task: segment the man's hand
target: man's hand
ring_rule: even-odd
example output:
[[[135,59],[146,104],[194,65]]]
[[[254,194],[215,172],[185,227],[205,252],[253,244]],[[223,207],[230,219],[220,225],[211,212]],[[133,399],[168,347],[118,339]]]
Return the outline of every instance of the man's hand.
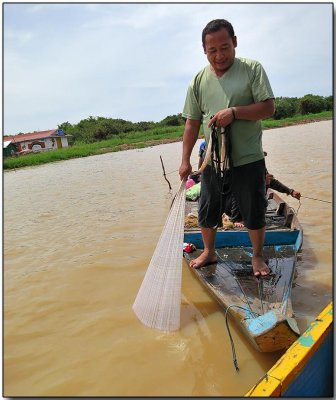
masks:
[[[190,175],[192,171],[192,167],[190,163],[190,161],[182,161],[181,165],[179,169],[179,173],[181,181],[182,180],[187,180],[189,175]]]
[[[299,201],[301,197],[301,193],[294,190],[293,190],[291,194],[292,197],[298,199]]]
[[[217,127],[225,127],[231,123],[234,119],[234,117],[233,112],[231,108],[227,108],[217,112],[210,120],[208,124],[209,129],[214,123]]]
[[[269,186],[274,177],[274,175],[269,173],[267,173],[266,176],[266,185]]]

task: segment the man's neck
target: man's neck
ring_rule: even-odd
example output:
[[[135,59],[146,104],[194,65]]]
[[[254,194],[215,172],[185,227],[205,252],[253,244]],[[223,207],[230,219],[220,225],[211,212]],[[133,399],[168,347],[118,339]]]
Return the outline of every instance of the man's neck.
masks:
[[[210,70],[215,76],[219,78],[223,76],[224,75],[226,71],[217,73],[213,67],[212,66],[211,64],[210,66]]]
[[[225,75],[226,72],[232,67],[233,63],[232,63],[230,67],[224,71],[222,71],[216,72],[214,68],[213,68],[211,64],[209,64],[210,66],[210,71],[218,78],[219,78]]]

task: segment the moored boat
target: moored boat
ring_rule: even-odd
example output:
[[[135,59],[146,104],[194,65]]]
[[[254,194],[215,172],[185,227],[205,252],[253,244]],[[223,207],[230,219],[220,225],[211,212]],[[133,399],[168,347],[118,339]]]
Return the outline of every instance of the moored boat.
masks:
[[[239,325],[241,329],[256,349],[262,352],[271,352],[288,348],[298,338],[300,334],[294,315],[291,302],[291,290],[294,279],[297,254],[302,244],[302,229],[293,209],[286,204],[281,197],[271,190],[268,190],[268,206],[266,216],[267,223],[264,250],[264,255],[271,272],[268,277],[258,278],[253,275],[251,262],[252,248],[246,228],[220,228],[217,233],[216,240],[217,263],[207,266],[192,270],[200,281],[226,311]],[[203,244],[200,229],[196,226],[190,228],[190,224],[185,230],[184,241],[193,244],[197,250],[190,253],[184,252],[184,256],[189,262],[198,256],[202,250]],[[197,202],[186,202],[186,217],[197,214]]]
[[[314,320],[306,330],[291,346],[266,374],[246,393],[245,397],[334,397],[333,382],[334,382],[333,359],[333,306],[330,302]]]

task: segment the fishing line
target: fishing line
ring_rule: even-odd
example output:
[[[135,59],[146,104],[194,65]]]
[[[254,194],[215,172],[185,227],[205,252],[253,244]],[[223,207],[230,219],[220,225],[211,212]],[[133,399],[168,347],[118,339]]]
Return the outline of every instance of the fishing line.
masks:
[[[306,196],[302,196],[301,194],[301,197],[313,200],[327,203],[332,204],[332,202],[330,201],[323,200],[321,199],[313,198]]]
[[[323,199],[312,198],[307,196],[303,196],[301,195],[302,198],[305,198],[310,199],[316,201],[324,202],[329,204],[333,204],[332,203],[331,201],[321,200]],[[302,203],[300,202],[302,201],[298,200],[299,201],[299,205],[296,211],[292,208],[292,209],[297,216]]]
[[[230,266],[228,265],[226,260],[220,256],[220,255],[217,250],[216,253],[216,254],[221,263],[227,272],[233,276],[235,280],[245,299],[245,301],[250,310],[252,317],[255,318],[255,315],[259,316],[259,314],[253,311],[247,296],[242,286],[237,278],[235,272],[234,274]]]
[[[221,219],[225,204],[227,195],[231,196],[231,169],[232,165],[231,154],[230,125],[226,126],[225,128],[221,128],[220,134],[221,136],[221,151],[219,148],[219,137],[217,128],[214,123],[211,127],[211,136],[212,138],[211,143],[212,147],[211,152],[211,166],[214,172],[215,170],[216,187],[219,194],[219,200],[220,198],[217,227],[222,223]],[[222,197],[225,196],[225,199]]]
[[[226,325],[228,332],[230,340],[232,352],[233,360],[234,365],[237,372],[239,372],[238,362],[237,358],[234,344],[232,336],[230,330],[228,322],[228,317],[229,309],[233,307],[235,307],[243,310],[249,312],[249,310],[244,307],[238,306],[240,305],[231,304],[226,310],[225,317]]]
[[[301,202],[302,201],[298,200],[299,201],[299,205],[296,211],[296,213],[294,209],[294,211],[296,215],[298,215],[299,210],[301,206]]]

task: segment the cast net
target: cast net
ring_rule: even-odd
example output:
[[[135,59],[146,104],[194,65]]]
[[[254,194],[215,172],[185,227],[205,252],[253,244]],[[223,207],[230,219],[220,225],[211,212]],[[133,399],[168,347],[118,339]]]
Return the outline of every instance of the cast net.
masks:
[[[133,306],[134,312],[142,323],[150,327],[165,331],[173,331],[179,329],[180,325],[181,287],[182,274],[184,223],[185,203],[185,181],[183,181],[176,195],[166,221],[160,237]]]

